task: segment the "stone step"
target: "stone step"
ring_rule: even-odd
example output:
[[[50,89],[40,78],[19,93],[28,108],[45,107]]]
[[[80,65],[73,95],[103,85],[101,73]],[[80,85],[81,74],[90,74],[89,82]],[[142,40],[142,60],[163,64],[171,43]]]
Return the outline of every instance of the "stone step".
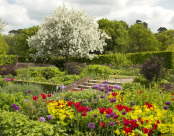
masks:
[[[77,88],[72,89],[78,91],[82,89],[82,90],[86,91],[90,89]]]
[[[79,85],[78,88],[89,89],[92,87],[90,86],[86,86],[88,85],[84,86],[85,85]]]
[[[90,80],[87,82],[91,83],[100,84],[98,83],[104,84],[104,80]],[[118,84],[116,85],[121,85],[125,82],[117,82],[107,81],[105,82],[109,85],[113,85]]]

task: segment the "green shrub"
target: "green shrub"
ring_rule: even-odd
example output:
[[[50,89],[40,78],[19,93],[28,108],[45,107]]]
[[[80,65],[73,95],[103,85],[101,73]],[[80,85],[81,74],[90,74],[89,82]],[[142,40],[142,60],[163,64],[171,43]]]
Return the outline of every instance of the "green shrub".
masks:
[[[16,104],[17,105],[21,108],[25,108],[25,104],[24,101],[25,99],[29,99],[29,98],[28,96],[24,96],[22,93],[22,92],[17,93],[13,94],[11,94],[4,92],[0,92],[0,109],[7,110],[7,111],[11,111],[15,110],[11,107],[12,104]]]
[[[23,135],[30,136],[53,136],[68,135],[64,132],[66,131],[65,127],[61,126],[61,124],[57,122],[55,125],[49,124],[49,121],[43,122],[30,120],[28,117],[17,112],[9,112],[2,110],[0,110],[0,130],[0,134],[4,135],[5,136],[11,136],[9,135],[18,136],[25,136]]]
[[[131,53],[127,54],[127,58],[134,64],[143,64],[145,61],[146,60],[153,57],[154,56],[158,56],[156,57],[162,58],[163,56],[164,60],[164,67],[170,69],[172,69],[174,66],[174,52],[170,51],[157,51],[155,52],[145,52],[135,53]]]
[[[32,96],[36,95],[40,95],[41,93],[42,92],[43,92],[41,85],[27,84],[22,84],[24,85],[18,84],[9,84],[11,85],[2,86],[4,87],[0,88],[0,93],[6,92],[7,93],[13,93],[13,94],[21,92],[24,96],[30,95]]]
[[[16,70],[15,65],[9,64],[7,65],[0,65],[0,75],[4,75],[2,76],[10,74],[14,76],[15,76],[15,68]]]
[[[95,79],[108,79],[110,74],[112,73],[112,71],[109,67],[100,65],[88,65],[88,67],[81,72],[84,73],[86,72],[88,76],[91,76]]]
[[[48,81],[52,82],[56,82],[56,84],[60,84],[67,85],[74,82],[75,81],[79,80],[80,78],[81,80],[81,76],[77,75],[64,75],[66,76],[58,77],[54,77]]]
[[[116,75],[120,76],[119,75],[134,76],[138,76],[141,74],[139,72],[141,71],[137,68],[121,68],[119,69],[112,69],[112,75],[118,74]]]
[[[0,65],[14,64],[16,63],[16,56],[14,55],[0,55]]]
[[[60,71],[57,67],[30,67],[28,68],[24,68],[18,69],[16,70],[17,76],[18,77],[24,77],[28,78],[33,77],[43,77],[47,79],[50,79],[55,76],[62,76],[66,73]]]

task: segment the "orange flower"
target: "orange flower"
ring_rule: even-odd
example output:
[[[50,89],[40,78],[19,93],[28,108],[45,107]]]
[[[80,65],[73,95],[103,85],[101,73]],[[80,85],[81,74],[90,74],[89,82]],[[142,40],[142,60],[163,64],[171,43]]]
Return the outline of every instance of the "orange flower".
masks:
[[[116,73],[115,76],[118,76]]]

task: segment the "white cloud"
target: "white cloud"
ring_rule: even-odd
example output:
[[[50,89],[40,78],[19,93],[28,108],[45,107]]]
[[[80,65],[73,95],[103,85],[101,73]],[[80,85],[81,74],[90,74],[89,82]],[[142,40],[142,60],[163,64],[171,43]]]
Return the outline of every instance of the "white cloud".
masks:
[[[97,19],[104,18],[119,20],[123,20],[130,25],[135,23],[137,19],[138,20],[142,20],[143,22],[147,22],[150,28],[153,32],[157,32],[157,29],[162,26],[168,29],[174,29],[174,8],[166,9],[171,4],[165,4],[165,8],[163,3],[168,3],[173,0],[0,0],[0,18],[8,23],[8,26],[5,27],[4,31],[7,32],[13,29],[27,28],[27,27],[35,25],[40,25],[42,22],[45,16],[49,15],[60,5],[64,2],[67,7],[69,8],[82,9],[86,9],[87,13],[91,14],[97,18]]]

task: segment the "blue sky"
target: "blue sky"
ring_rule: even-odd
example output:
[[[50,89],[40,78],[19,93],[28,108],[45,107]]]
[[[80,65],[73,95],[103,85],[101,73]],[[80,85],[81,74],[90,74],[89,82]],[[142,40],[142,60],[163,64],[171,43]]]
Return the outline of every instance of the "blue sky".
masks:
[[[70,10],[71,8],[78,9],[85,9],[87,13],[88,13],[96,17],[96,20],[103,18],[106,18],[112,20],[122,20],[126,22],[129,26],[134,24],[136,20],[141,20],[148,23],[149,28],[155,33],[159,27],[165,27],[168,29],[174,29],[174,0],[0,0],[0,18],[8,24],[4,29],[3,33],[7,34],[11,30],[26,28],[30,27],[34,25],[41,25],[44,19],[44,17],[50,15],[56,8],[64,3]]]

